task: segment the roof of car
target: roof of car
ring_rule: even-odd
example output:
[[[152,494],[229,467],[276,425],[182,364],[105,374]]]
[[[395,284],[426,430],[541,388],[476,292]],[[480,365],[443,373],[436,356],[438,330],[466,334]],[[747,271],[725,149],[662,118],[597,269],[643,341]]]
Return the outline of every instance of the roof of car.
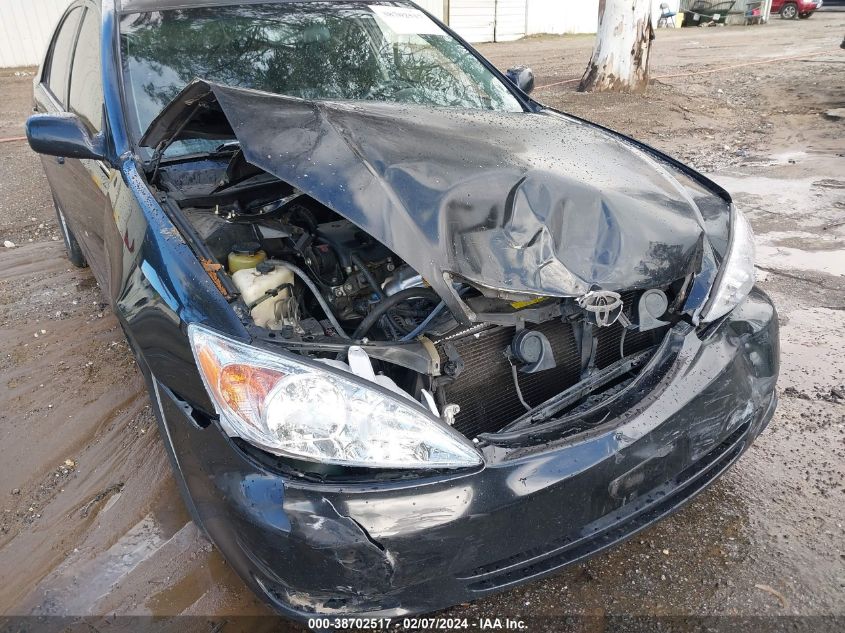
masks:
[[[314,1],[318,0],[119,0],[119,12],[124,13],[131,13],[162,10],[172,9],[238,5]],[[369,0],[319,0],[324,2],[328,1],[349,3],[350,2],[365,2]]]

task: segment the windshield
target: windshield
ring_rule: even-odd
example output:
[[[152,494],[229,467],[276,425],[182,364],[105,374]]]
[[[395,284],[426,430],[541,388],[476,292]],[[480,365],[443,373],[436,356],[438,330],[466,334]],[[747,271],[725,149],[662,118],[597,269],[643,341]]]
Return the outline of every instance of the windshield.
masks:
[[[312,1],[164,10],[126,15],[121,20],[121,44],[130,123],[138,137],[161,110],[194,78],[313,100],[376,100],[461,108],[519,112],[523,108],[507,87],[464,47],[418,9],[403,2],[317,2]],[[209,138],[175,143],[166,151],[169,156],[213,150],[219,143]]]

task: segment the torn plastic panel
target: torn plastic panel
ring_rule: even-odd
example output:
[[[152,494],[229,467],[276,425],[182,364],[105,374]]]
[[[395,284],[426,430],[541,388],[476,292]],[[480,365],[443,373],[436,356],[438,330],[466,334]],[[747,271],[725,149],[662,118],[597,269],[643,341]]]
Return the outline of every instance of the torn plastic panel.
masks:
[[[405,259],[434,288],[456,315],[469,322],[477,317],[452,290],[453,277],[521,296],[576,297],[594,288],[621,290],[659,287],[715,266],[715,258],[701,256],[702,244],[708,245],[707,225],[691,196],[664,166],[635,147],[599,129],[552,112],[504,113],[360,102],[314,102],[195,80],[153,121],[141,144],[160,148],[162,143],[207,133],[209,126],[223,137],[239,139],[245,159],[337,212]],[[229,122],[233,134],[222,133],[222,118],[211,124],[215,110]]]

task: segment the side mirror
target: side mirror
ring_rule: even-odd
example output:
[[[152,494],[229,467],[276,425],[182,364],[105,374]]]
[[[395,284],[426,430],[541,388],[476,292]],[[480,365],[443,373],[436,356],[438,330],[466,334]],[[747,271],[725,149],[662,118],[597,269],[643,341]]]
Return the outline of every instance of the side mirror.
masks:
[[[30,146],[35,153],[70,158],[100,160],[105,158],[104,140],[101,133],[93,137],[77,115],[67,113],[58,114],[36,114],[29,117],[26,122],[26,135]]]
[[[506,75],[520,90],[526,94],[533,92],[535,85],[535,76],[531,68],[524,66],[520,66],[507,70]]]

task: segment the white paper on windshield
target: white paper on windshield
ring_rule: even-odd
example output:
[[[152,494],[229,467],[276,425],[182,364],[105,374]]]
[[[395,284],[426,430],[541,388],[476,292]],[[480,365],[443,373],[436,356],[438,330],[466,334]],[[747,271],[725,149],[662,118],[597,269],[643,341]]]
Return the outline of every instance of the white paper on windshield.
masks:
[[[418,9],[380,5],[369,5],[370,9],[397,35],[442,35],[443,33],[439,26]]]

